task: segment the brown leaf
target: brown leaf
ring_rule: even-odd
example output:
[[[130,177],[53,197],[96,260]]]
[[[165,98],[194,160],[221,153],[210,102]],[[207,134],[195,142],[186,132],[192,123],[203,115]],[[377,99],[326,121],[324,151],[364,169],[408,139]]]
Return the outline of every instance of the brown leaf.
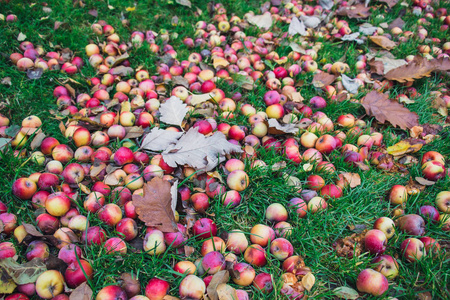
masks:
[[[11,77],[5,77],[1,80],[1,84],[3,85],[7,85],[11,86],[12,85],[11,81]]]
[[[269,134],[279,135],[282,134],[297,134],[299,130],[296,126],[295,124],[280,124],[277,119],[272,118],[268,120],[268,130]]]
[[[405,130],[413,127],[419,125],[418,120],[418,115],[412,112],[401,104],[395,101],[389,99],[387,95],[376,91],[370,91],[361,101],[361,103],[365,109],[367,115],[375,117],[377,121],[383,124],[387,121],[393,125],[393,126],[397,126]]]
[[[37,230],[33,225],[25,223],[24,224],[23,222],[22,227],[23,225],[27,233],[28,234],[35,237],[41,237],[44,235],[38,231]]]
[[[413,61],[407,64],[391,70],[385,74],[385,78],[389,80],[394,80],[400,82],[414,81],[414,79],[419,79],[423,77],[429,77],[432,71],[446,71],[450,70],[450,60],[443,58],[439,59],[435,59],[429,60],[419,55],[414,57]]]
[[[195,251],[195,248],[191,246],[185,245],[184,248],[184,252],[186,257],[190,257]]]
[[[83,282],[83,283],[73,290],[71,294],[70,295],[69,300],[91,300],[92,298],[93,293],[91,289],[87,283],[85,282]]]
[[[40,146],[42,142],[45,138],[46,136],[43,132],[39,132],[33,139],[30,145],[31,149],[34,150]]]
[[[373,73],[380,75],[384,75],[384,65],[382,61],[376,61],[373,57],[368,63],[368,64],[370,67],[370,72]]]
[[[415,177],[415,180],[420,184],[426,186],[430,186],[435,184],[437,182],[433,181],[430,181],[424,178],[420,177]]]
[[[390,8],[394,7],[399,1],[400,0],[379,0],[379,2],[381,2],[386,3],[389,7]]]
[[[76,94],[75,89],[70,86],[69,84],[66,84],[64,85],[65,87],[69,92],[72,97],[75,98]]]
[[[228,284],[223,283],[218,285],[216,290],[218,297],[219,300],[234,300],[238,299],[238,296],[236,290]]]
[[[229,63],[225,58],[219,57],[218,56],[213,58],[213,64],[214,68],[218,69],[217,68],[220,66],[220,67],[224,67],[224,68],[228,66],[229,64]]]
[[[361,185],[361,179],[359,174],[358,173],[342,172],[344,173],[340,173],[344,176],[344,179],[348,182],[350,187],[353,188],[357,186]]]
[[[363,19],[367,18],[371,15],[370,8],[371,7],[367,7],[363,4],[356,4],[358,5],[347,7],[341,7],[337,10],[336,14],[343,16],[347,16],[348,18],[352,18]]]
[[[119,66],[111,69],[110,71],[112,75],[127,76],[132,75],[134,71],[133,68],[124,66]]]
[[[218,300],[219,298],[217,291],[217,287],[221,284],[225,284],[229,281],[230,277],[229,273],[227,270],[223,270],[218,272],[213,276],[211,281],[207,288],[207,292],[208,296],[211,300]]]
[[[98,11],[94,9],[91,10],[90,11],[89,9],[88,14],[93,16],[96,17],[98,16]]]
[[[144,129],[140,126],[133,126],[131,127],[125,127],[126,132],[126,136],[123,138],[126,139],[137,138],[142,136],[144,132]]]
[[[187,79],[181,76],[173,76],[172,78],[172,82],[173,86],[183,86],[187,88],[189,88],[189,83]]]
[[[406,187],[406,190],[409,195],[414,195],[419,193],[425,190],[426,186],[420,184],[411,178],[410,179],[408,183],[405,187]]]
[[[144,185],[144,196],[133,195],[133,205],[135,206],[138,216],[141,221],[145,222],[146,226],[156,227],[158,229],[164,232],[176,232],[178,231],[172,206],[171,185],[169,182],[157,177],[156,177]]]
[[[371,41],[384,49],[389,50],[391,50],[397,46],[397,44],[388,38],[384,36],[369,36],[369,38]]]
[[[312,83],[316,88],[321,88],[329,85],[334,82],[334,81],[336,78],[336,76],[325,72],[321,72],[314,75]]]
[[[90,194],[91,192],[91,190],[85,185],[81,183],[78,183],[78,186],[82,192],[86,194]]]
[[[370,167],[362,162],[356,162],[354,163],[360,170],[365,171],[371,170],[370,169]]]
[[[405,24],[405,22],[399,17],[397,18],[389,24],[389,25],[388,29],[391,30],[391,29],[397,27],[402,29]]]
[[[68,266],[68,264],[61,259],[52,254],[50,254],[49,257],[47,257],[45,261],[45,265],[48,270],[56,270],[64,274]]]

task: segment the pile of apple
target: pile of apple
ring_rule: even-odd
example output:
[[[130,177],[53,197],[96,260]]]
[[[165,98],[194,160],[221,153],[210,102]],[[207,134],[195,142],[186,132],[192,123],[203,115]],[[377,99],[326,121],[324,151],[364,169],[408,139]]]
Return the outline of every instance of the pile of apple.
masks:
[[[64,135],[71,142],[67,145],[50,136],[43,139],[39,149],[28,154],[43,171],[16,180],[11,188],[15,197],[28,202],[38,213],[34,224],[52,243],[34,236],[27,224],[18,224],[17,216],[8,212],[6,204],[0,202],[0,220],[3,225],[3,233],[28,246],[25,256],[27,260],[49,258],[51,245],[58,249],[58,258],[68,265],[64,274],[50,269],[39,277],[36,283],[17,286],[17,292],[6,299],[24,299],[35,294],[44,299],[69,299],[64,293],[64,285],[75,288],[93,277],[94,271],[79,245],[102,245],[107,253],[125,255],[129,249],[129,243],[138,237],[142,226],[132,200],[133,195],[143,195],[143,185],[155,177],[167,180],[190,178],[189,184],[178,189],[182,202],[201,216],[189,229],[185,218],[175,215],[179,232],[166,233],[151,227],[146,228],[142,246],[147,255],[159,255],[172,250],[184,256],[190,230],[196,240],[201,241],[200,258],[175,262],[172,269],[184,277],[177,292],[182,299],[202,299],[214,275],[223,270],[229,270],[233,284],[244,287],[251,285],[263,293],[273,292],[273,275],[257,270],[267,264],[269,257],[278,260],[283,271],[281,292],[291,299],[301,299],[305,289],[299,280],[311,271],[294,249],[289,239],[292,226],[288,221],[289,215],[301,217],[328,209],[330,201],[341,198],[351,184],[330,161],[336,153],[350,166],[360,167],[368,162],[387,169],[379,160],[383,153],[383,135],[352,114],[341,115],[334,121],[321,111],[329,102],[352,98],[340,80],[322,88],[322,94],[303,102],[295,100],[296,82],[301,75],[320,72],[317,61],[321,43],[302,41],[306,55],[293,51],[281,58],[276,47],[288,34],[277,37],[271,32],[264,32],[255,37],[246,35],[244,29],[251,12],[242,19],[236,16],[229,18],[222,4],[216,4],[213,23],[197,22],[195,36],[182,39],[185,46],[204,48],[198,53],[192,53],[184,60],[179,61],[177,52],[169,43],[174,34],[133,31],[129,43],[122,42],[112,26],[101,20],[91,26],[93,32],[105,38],[105,43],[87,45],[85,49],[89,66],[97,70],[99,74],[89,79],[92,92],[75,95],[62,85],[52,90],[61,114],[70,118],[65,125]],[[220,166],[226,176],[226,183],[207,173],[201,173],[189,166],[179,166],[180,172],[166,163],[161,155],[131,150],[138,148],[139,140],[125,138],[131,130],[146,130],[159,124],[159,107],[171,96],[179,97],[192,112],[197,108],[213,108],[213,113],[201,119],[188,119],[186,126],[197,127],[201,134],[209,135],[215,131],[221,131],[231,143],[242,146],[244,154],[231,157]],[[242,231],[236,229],[221,235],[213,219],[204,216],[213,201],[219,201],[225,206],[231,208],[244,204],[241,194],[251,182],[246,170],[246,160],[251,168],[268,167],[257,155],[260,147],[275,150],[293,165],[307,172],[306,189],[293,183],[296,192],[286,205],[274,202],[266,208],[266,224],[257,224],[250,229],[250,242]],[[395,233],[393,220],[383,216],[365,236],[365,250],[376,256],[373,269],[365,269],[357,279],[358,291],[381,296],[387,289],[387,278],[392,279],[399,273],[395,258],[384,254],[387,242]],[[13,53],[10,60],[21,70],[36,68],[76,73],[85,65],[83,59],[46,51],[28,42],[19,44],[23,54]],[[140,288],[132,289],[120,284],[103,287],[95,299],[161,299],[170,292],[171,283],[154,277],[147,284],[142,297]],[[245,92],[228,95],[218,87],[221,81],[236,85],[241,77],[261,84],[267,89],[257,107],[246,102]],[[322,7],[305,5],[293,1],[282,7],[271,6],[268,11],[276,21],[289,23],[293,16],[321,15]],[[127,51],[144,46],[169,61],[158,63],[155,75],[144,69],[131,69]],[[411,238],[402,243],[401,252],[405,260],[413,262],[440,245],[431,237]],[[22,127],[11,142],[17,154],[24,155],[29,139],[43,124],[37,116],[31,116],[23,120]],[[446,176],[444,158],[438,153],[427,152],[422,160],[424,178],[435,181]],[[423,236],[425,220],[419,215],[407,215],[399,208],[397,228],[411,236]],[[339,38],[352,32],[346,21],[334,18],[329,25],[316,32],[316,37]],[[436,200],[444,229],[449,230],[450,192],[441,192]],[[276,119],[281,125],[298,124],[298,134],[269,134],[268,119]],[[406,187],[393,186],[390,196],[391,203],[397,205],[407,203]],[[366,69],[366,56],[358,56],[355,68],[360,72],[356,77],[363,88],[369,75]],[[339,76],[351,70],[346,63],[323,64],[322,70]],[[0,259],[15,257],[17,253],[13,242],[0,242]],[[433,206],[422,206],[419,213],[429,221],[438,222],[439,213]],[[210,101],[193,105],[194,93],[208,94]],[[0,135],[5,136],[10,119],[0,116]],[[373,86],[386,91],[393,86],[392,82],[376,82]],[[89,219],[94,214],[102,226],[90,226]],[[246,291],[237,289],[238,299],[250,299]],[[204,62],[212,63],[220,60],[216,70],[204,67]],[[406,41],[411,35],[396,31],[398,38]],[[406,94],[413,98],[418,92],[411,86]],[[117,236],[107,236],[106,227],[116,230]],[[236,117],[244,117],[245,124],[235,125]],[[430,57],[430,49],[420,48],[421,52]],[[179,131],[186,129],[172,126],[164,129]],[[337,175],[335,180],[326,182],[331,175]],[[439,56],[447,55],[438,51],[432,51]],[[197,182],[203,182],[205,186],[195,186]],[[420,34],[426,36],[427,32],[421,29]],[[269,63],[278,65],[271,70]],[[381,27],[376,34],[382,34]]]

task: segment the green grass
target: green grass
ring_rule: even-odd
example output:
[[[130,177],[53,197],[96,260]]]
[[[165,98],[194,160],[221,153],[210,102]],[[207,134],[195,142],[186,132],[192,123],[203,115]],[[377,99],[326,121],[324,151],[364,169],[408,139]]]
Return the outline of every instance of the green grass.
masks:
[[[133,7],[136,1],[86,1],[86,7],[73,7],[72,1],[48,1],[52,13],[46,14],[39,2],[31,6],[29,2],[12,1],[8,4],[0,3],[0,14],[15,13],[20,21],[16,23],[0,23],[0,54],[5,57],[18,50],[17,36],[22,31],[34,45],[41,45],[49,52],[57,45],[63,48],[68,47],[88,62],[84,50],[85,45],[100,39],[91,32],[90,25],[99,20],[105,20],[114,27],[123,40],[127,40],[132,31],[163,30],[179,34],[169,42],[178,53],[178,60],[186,59],[191,52],[200,52],[200,48],[188,49],[182,42],[184,37],[194,35],[196,21],[211,19],[205,1],[193,1],[193,7],[197,7],[203,12],[199,17],[192,10],[166,1],[138,1],[135,11],[126,11],[126,7]],[[391,215],[393,208],[385,198],[393,184],[406,184],[410,177],[420,176],[420,166],[411,166],[409,174],[389,173],[373,168],[364,172],[343,162],[340,154],[337,150],[328,156],[339,171],[357,172],[361,177],[363,184],[353,189],[345,190],[342,198],[330,202],[328,210],[301,218],[291,211],[289,221],[294,226],[290,238],[297,254],[303,257],[317,279],[314,287],[307,295],[316,299],[336,299],[331,290],[341,286],[355,287],[356,278],[360,271],[368,266],[372,257],[366,253],[351,259],[339,257],[332,247],[334,242],[352,234],[349,225],[365,225],[369,229],[378,217]],[[288,186],[282,176],[283,172],[297,177],[304,185],[308,176],[315,172],[307,172],[300,166],[290,163],[284,156],[273,149],[259,149],[257,156],[269,167],[252,169],[246,163],[251,185],[242,193],[243,203],[234,209],[226,208],[216,198],[206,213],[213,215],[221,233],[238,228],[249,235],[251,227],[259,223],[266,224],[265,209],[272,203],[277,202],[286,205],[291,198],[298,196],[295,189]],[[59,122],[49,111],[57,108],[52,93],[54,87],[68,79],[67,75],[56,71],[46,72],[39,80],[30,80],[23,72],[19,72],[7,59],[0,61],[0,78],[11,77],[11,86],[0,85],[0,112],[11,119],[11,124],[20,124],[23,118],[34,113],[43,120],[43,132],[73,146],[61,133],[58,127]],[[178,295],[178,286],[183,277],[171,271],[175,262],[187,259],[171,250],[157,257],[131,251],[125,256],[107,255],[101,246],[82,247],[86,258],[92,265],[96,275],[89,283],[95,294],[104,286],[116,283],[123,271],[136,273],[143,289],[150,278],[157,276],[171,282],[171,295]],[[390,281],[389,296],[401,299],[414,299],[419,292],[430,292],[433,299],[449,299],[450,295],[448,283],[450,279],[450,257],[447,251],[435,256],[428,256],[419,263],[408,263],[399,257],[400,275],[396,280]],[[27,160],[29,152],[22,158],[15,156],[12,148],[0,153],[0,197],[18,217],[20,222],[35,223],[35,216],[28,201],[19,200],[11,194],[11,185],[15,179],[44,169]],[[413,104],[405,105],[418,114],[420,123],[442,124],[445,120],[432,108],[429,93],[436,90],[439,83],[447,84],[449,77],[434,76],[415,81],[414,86],[420,95]],[[368,42],[360,46],[352,43],[324,43],[317,60],[321,69],[325,63],[333,63],[344,57],[351,69],[349,76],[353,77],[358,73],[355,67],[356,58],[374,46]],[[435,194],[450,187],[450,180],[448,176],[419,194],[410,197],[405,209],[405,213],[416,213],[421,205],[434,203]],[[151,74],[155,74],[158,58],[145,43],[142,48],[130,50],[130,62],[133,67],[144,66]],[[348,101],[338,103],[330,101],[324,112],[334,121],[340,114],[351,113],[358,117],[364,115],[364,109],[358,104]],[[391,146],[408,135],[405,131],[378,123],[365,115],[364,120],[383,134],[386,146]],[[419,158],[427,151],[437,151],[450,158],[449,140],[450,131],[448,126],[440,133],[440,137],[423,147],[415,156]],[[228,12],[241,16],[252,8],[256,10],[262,4],[258,1],[244,1],[232,0],[225,3]],[[70,77],[81,84],[71,84],[80,94],[91,89],[85,80],[96,75],[92,68],[85,66],[80,73]],[[244,94],[244,99],[259,110],[266,109],[262,98],[267,89],[263,85]],[[306,100],[324,93],[311,85],[312,74],[300,74],[294,79],[306,82],[300,89]],[[408,43],[401,43],[391,52],[398,58],[417,53],[416,47],[423,42],[415,38]],[[268,264],[256,271],[272,273],[280,291],[281,263],[268,253]],[[381,19],[376,18],[376,12],[366,21],[375,25],[394,20],[404,7],[397,5]],[[437,225],[427,225],[427,235],[448,244],[450,236]],[[406,235],[398,233],[389,241],[387,253],[398,258],[400,245]],[[448,38],[445,32],[439,32],[439,20],[433,20],[427,28],[430,36],[442,39]],[[280,294],[262,295],[251,287],[245,287],[254,299],[284,299]],[[405,29],[416,32],[419,17],[407,13]],[[240,90],[237,86],[218,83],[228,97]],[[188,244],[198,249],[188,260],[200,259],[200,242],[190,239]],[[81,206],[81,213],[88,215],[91,226],[102,224],[95,214],[87,214]],[[229,123],[250,126],[246,117],[239,115]],[[397,84],[390,92],[391,98],[405,92],[406,88]],[[287,161],[285,170],[272,171],[270,166],[280,161]],[[337,178],[337,174],[321,174],[328,184]],[[25,245],[18,245],[19,261],[24,261]],[[365,21],[349,20],[351,28],[356,32],[358,25]],[[280,56],[289,54],[289,47],[281,46],[278,52]],[[68,25],[54,30],[54,21],[64,21]],[[115,236],[114,229],[102,225],[108,236]],[[246,30],[247,35],[257,35],[259,31],[252,27]],[[287,24],[279,24],[280,32],[287,32]],[[129,27],[122,26],[121,18],[129,20]],[[80,192],[78,201],[81,205],[86,195]],[[87,13],[93,9],[98,11],[98,18]],[[141,223],[139,229],[143,238],[146,227]],[[180,20],[175,27],[172,23],[174,15]],[[365,95],[367,89],[356,95],[357,100]],[[442,1],[440,6],[450,8],[448,2]],[[187,186],[194,187],[192,181],[186,181]],[[52,253],[57,255],[57,250],[53,248]]]

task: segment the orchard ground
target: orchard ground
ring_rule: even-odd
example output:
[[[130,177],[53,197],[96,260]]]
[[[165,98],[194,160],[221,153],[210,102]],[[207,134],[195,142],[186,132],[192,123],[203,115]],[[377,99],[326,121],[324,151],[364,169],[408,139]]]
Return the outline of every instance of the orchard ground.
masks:
[[[97,38],[89,26],[100,18],[112,25],[122,38],[127,39],[132,31],[163,30],[178,33],[179,37],[171,40],[171,45],[177,50],[179,59],[186,59],[190,53],[199,49],[188,49],[182,42],[184,36],[194,36],[196,21],[209,19],[206,1],[198,1],[192,4],[204,13],[200,16],[194,15],[191,10],[179,5],[162,2],[138,1],[134,10],[134,1],[98,1],[87,3],[85,7],[74,6],[72,1],[48,1],[51,12],[44,12],[42,4],[12,0],[8,4],[0,2],[0,13],[17,15],[18,23],[0,22],[0,78],[11,77],[11,85],[0,85],[0,112],[9,118],[12,124],[19,124],[28,115],[38,115],[43,122],[43,131],[63,143],[73,144],[60,133],[59,123],[49,111],[57,108],[51,91],[69,77],[58,71],[45,72],[39,80],[31,80],[6,59],[10,53],[16,52],[20,43],[16,40],[20,32],[26,35],[28,40],[49,50],[52,44],[67,47],[87,61],[84,49],[90,40],[97,42]],[[328,158],[338,169],[358,173],[362,182],[360,186],[345,191],[343,197],[329,203],[330,209],[318,214],[310,214],[300,219],[291,213],[289,221],[293,226],[291,241],[296,252],[303,257],[307,266],[311,268],[317,282],[307,295],[317,299],[334,299],[333,289],[342,286],[355,287],[356,279],[361,270],[365,269],[370,261],[368,252],[350,259],[338,256],[332,246],[336,241],[352,234],[353,225],[364,225],[370,229],[377,218],[391,215],[392,207],[386,199],[390,188],[396,184],[406,185],[411,177],[421,176],[420,165],[412,166],[408,175],[384,172],[371,167],[367,172],[345,164],[339,152],[332,152]],[[207,213],[214,214],[220,232],[239,228],[247,233],[254,224],[265,223],[265,208],[272,203],[277,202],[287,206],[288,201],[296,195],[279,173],[268,169],[249,169],[250,186],[242,193],[245,203],[232,210],[224,208],[219,201],[214,201]],[[428,256],[414,264],[398,260],[400,266],[399,277],[390,284],[389,296],[413,300],[420,293],[430,293],[433,299],[449,299],[450,265],[450,234],[437,225],[427,224],[427,235],[439,240],[444,251],[440,255]],[[129,253],[123,256],[107,255],[101,246],[91,246],[85,256],[91,263],[96,275],[89,282],[94,294],[107,284],[115,284],[123,271],[136,273],[143,288],[150,278],[159,277],[171,280],[171,294],[177,295],[181,277],[176,277],[172,269],[174,262],[181,260],[173,251],[160,256],[150,256],[144,253]],[[43,170],[25,157],[15,157],[11,149],[0,153],[0,199],[8,205],[9,211],[15,213],[21,222],[34,223],[34,211],[28,203],[14,197],[10,191],[14,180]],[[414,84],[420,96],[405,106],[418,114],[420,123],[444,124],[445,118],[438,116],[429,99],[429,92],[442,82],[448,81],[448,77],[433,74],[428,78],[418,79]],[[351,43],[326,41],[316,60],[322,64],[343,59],[352,68],[348,75],[353,78],[358,72],[354,67],[358,55],[369,50],[367,43],[357,47]],[[435,194],[450,188],[450,177],[446,177],[417,195],[410,196],[405,213],[417,213],[420,206],[427,204],[434,205]],[[133,67],[142,65],[152,74],[156,73],[157,56],[145,46],[130,51],[130,61]],[[445,127],[439,134],[439,138],[424,146],[415,156],[420,158],[426,151],[438,151],[448,159],[450,155],[450,127]],[[346,101],[339,103],[331,103],[323,110],[333,121],[342,114],[351,113],[356,116],[363,116],[365,112],[361,105]],[[390,146],[409,136],[407,132],[389,125],[375,125],[376,120],[365,117],[366,122],[373,125],[383,134],[385,145]],[[251,10],[257,11],[261,3],[257,1],[231,1],[224,3],[226,10],[240,16]],[[93,68],[85,67],[71,78],[81,83],[74,85],[79,93],[89,93],[90,87],[85,79],[95,76],[96,72]],[[396,4],[389,13],[371,16],[366,21],[376,26],[383,22],[389,23],[397,17],[403,8]],[[267,89],[262,86],[248,92],[246,96],[248,102],[258,109],[266,110],[262,98]],[[398,58],[417,53],[418,40],[411,40],[390,51]],[[276,151],[260,149],[257,156],[270,166],[284,159]],[[399,232],[389,242],[387,253],[396,258],[405,235]],[[282,274],[277,259],[269,258],[269,262],[263,269],[277,278]],[[436,18],[431,20],[430,31],[435,38],[448,39],[448,32],[439,32],[440,21]],[[300,167],[288,162],[287,169],[305,184],[307,175]],[[305,84],[301,89],[302,97],[309,99],[318,93],[312,84]],[[418,16],[408,14],[405,27],[411,30],[417,27]],[[229,96],[238,91],[236,87],[223,82],[217,85]],[[390,92],[391,99],[403,93],[406,88],[396,85]],[[249,125],[247,118],[239,116],[229,124]],[[265,296],[253,290],[253,299],[275,299],[275,295]],[[19,260],[24,259],[25,246],[17,245]],[[89,215],[91,226],[101,224],[96,215]],[[298,79],[311,83],[312,74],[301,74]],[[290,49],[286,47],[277,49],[280,56],[287,55]],[[258,34],[257,27],[246,29],[247,35]],[[350,28],[357,30],[357,21],[349,19]],[[333,181],[336,175],[324,174],[325,181]],[[449,1],[441,1],[439,6],[450,9]],[[99,17],[91,16],[88,11],[96,9]],[[65,22],[55,31],[55,21]],[[120,20],[125,18],[130,22],[126,28]],[[114,235],[111,228],[103,226],[110,236]],[[361,98],[366,93],[359,93],[354,97]],[[192,255],[200,257],[198,251]],[[179,18],[175,25],[174,17]]]

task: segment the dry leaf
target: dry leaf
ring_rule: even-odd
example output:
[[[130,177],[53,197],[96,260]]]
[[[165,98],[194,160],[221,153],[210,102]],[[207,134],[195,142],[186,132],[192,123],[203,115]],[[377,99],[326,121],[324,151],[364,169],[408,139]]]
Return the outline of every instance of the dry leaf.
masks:
[[[418,142],[420,140],[412,139],[411,140],[411,144],[409,141],[405,140],[401,141],[398,143],[394,145],[387,148],[387,153],[392,155],[395,156],[400,156],[411,153],[414,153],[418,151],[422,148],[423,144],[424,143]]]
[[[222,283],[217,286],[217,290],[218,298],[220,300],[234,300],[238,299],[238,296],[236,290],[228,284]]]
[[[11,81],[11,77],[4,77],[1,81],[1,83],[2,85],[6,85],[11,86],[12,85]]]
[[[126,136],[123,138],[126,139],[137,138],[142,136],[144,132],[144,129],[140,126],[133,126],[131,127],[125,127],[126,132]]]
[[[179,139],[176,145],[171,145],[162,153],[164,161],[170,166],[173,167],[186,164],[197,169],[206,169],[206,171],[212,170],[214,168],[225,159],[225,154],[229,154],[233,152],[242,153],[240,146],[235,145],[227,141],[226,137],[220,132],[215,132],[212,136],[206,137],[202,134],[198,132],[198,128],[192,128]]]
[[[167,124],[176,125],[181,127],[183,121],[188,111],[187,105],[182,102],[178,97],[172,96],[165,102],[161,106],[159,110],[161,114],[160,121]]]
[[[397,68],[393,69],[386,73],[385,78],[389,80],[394,80],[400,82],[414,81],[414,79],[419,79],[423,77],[429,77],[432,71],[446,71],[450,70],[450,63],[448,59],[435,59],[429,60],[419,55],[414,57],[414,59],[406,65],[401,66]]]
[[[358,292],[351,288],[343,286],[344,287],[339,287],[334,289],[333,292],[333,294],[342,299],[355,300],[359,298],[359,296]]]
[[[288,45],[292,48],[293,51],[303,54],[306,54],[306,50],[302,47],[297,44],[298,43],[292,42]]]
[[[354,163],[360,170],[365,171],[371,170],[370,169],[370,167],[362,162],[356,162]]]
[[[289,94],[288,97],[290,100],[296,103],[302,103],[304,100],[303,96],[299,93],[301,92],[296,92]]]
[[[312,83],[316,88],[322,88],[329,85],[334,82],[334,81],[336,78],[336,76],[325,72],[322,72],[315,74],[313,78]]]
[[[46,135],[42,132],[40,132],[36,134],[36,135],[33,139],[30,145],[30,147],[33,151],[34,150],[40,146],[42,142],[45,139]]]
[[[188,0],[175,0],[175,2],[181,5],[186,6],[190,8],[191,8],[191,2]]]
[[[295,34],[299,34],[306,37],[307,33],[305,24],[296,17],[293,17],[289,26],[288,33],[289,35],[294,36]]]
[[[172,78],[172,82],[173,86],[183,86],[187,88],[189,88],[189,83],[187,79],[181,76],[173,76]]]
[[[255,82],[251,76],[244,75],[242,74],[236,73],[230,75],[233,80],[234,83],[240,87],[247,90],[253,90]]]
[[[219,57],[214,57],[213,62],[214,69],[215,68],[222,67],[226,67],[230,64],[225,58]]]
[[[341,173],[346,181],[348,182],[350,187],[353,188],[357,186],[361,185],[361,179],[359,174],[358,173],[342,172]]]
[[[269,134],[297,134],[299,130],[295,125],[296,124],[280,124],[277,119],[268,119],[268,130]]]
[[[407,64],[407,62],[403,59],[396,59],[390,58],[386,56],[384,56],[380,58],[378,57],[372,57],[369,62],[369,66],[371,66],[371,72],[374,72],[380,75],[383,75],[391,70]],[[381,61],[382,65],[381,67],[380,63]]]
[[[204,94],[196,94],[192,95],[190,102],[190,103],[192,106],[196,106],[197,105],[205,102],[211,100],[215,102],[211,95],[208,93]]]
[[[132,75],[134,71],[134,69],[130,67],[122,66],[119,66],[112,68],[109,73],[113,75],[126,76]]]
[[[8,278],[5,276],[0,276],[0,294],[9,294],[13,293],[13,292],[17,286],[12,279]]]
[[[26,35],[21,32],[20,32],[17,38],[18,41],[20,42],[24,41],[27,37]]]
[[[47,270],[45,264],[41,258],[35,258],[30,261],[23,264],[19,264],[12,258],[6,258],[0,260],[0,265],[1,269],[5,271],[12,279],[18,285],[36,282],[37,278],[43,273]]]
[[[389,50],[391,50],[397,46],[396,43],[392,41],[388,38],[384,36],[369,36],[369,38],[371,41],[384,49]]]
[[[349,93],[353,94],[357,94],[358,90],[360,86],[360,82],[358,80],[354,79],[352,79],[344,74],[341,75],[342,80],[343,81],[341,81],[344,87]]]
[[[380,2],[386,3],[389,7],[390,8],[394,7],[399,1],[400,0],[377,0]]]
[[[146,226],[154,227],[164,232],[177,232],[178,230],[175,220],[174,213],[172,209],[172,200],[171,189],[172,185],[168,182],[158,177],[154,177],[151,181],[146,183],[143,188],[144,192],[144,196],[137,195],[133,195],[133,205],[135,206],[138,216],[141,221],[145,222]]]
[[[271,167],[272,172],[273,171],[277,171],[283,169],[287,167],[287,163],[285,161],[281,161],[281,162],[274,163]]]
[[[159,128],[155,127],[147,134],[142,142],[142,148],[147,150],[156,151],[161,151],[166,149],[170,144],[175,144],[178,140],[183,134],[182,132],[177,132],[169,130],[163,130]]]
[[[91,300],[92,298],[93,293],[91,289],[87,283],[85,282],[83,282],[83,283],[73,290],[71,294],[70,295],[69,300]]]
[[[300,20],[304,22],[304,26],[305,26],[308,28],[316,28],[321,23],[321,19],[315,16],[300,15]]]
[[[391,123],[393,126],[397,126],[405,130],[413,127],[418,125],[418,115],[412,112],[406,108],[401,104],[395,101],[389,99],[387,95],[376,91],[370,91],[361,101],[361,103],[365,109],[366,113],[370,116],[376,117],[377,121],[383,124],[387,121]]]
[[[265,13],[261,15],[256,15],[248,17],[248,22],[251,24],[255,25],[260,28],[265,29],[269,29],[272,25],[273,20],[272,19],[272,15],[269,13]]]
[[[415,180],[420,184],[426,186],[430,186],[435,184],[436,183],[435,181],[431,181],[421,177],[415,177]]]
[[[82,192],[86,194],[90,194],[91,192],[91,190],[85,185],[81,183],[78,183],[78,186]]]
[[[363,4],[356,4],[358,5],[347,7],[341,7],[336,11],[337,15],[346,16],[349,18],[353,18],[362,19],[367,18],[371,15],[370,11],[370,7],[367,7]]]
[[[89,9],[88,14],[89,14],[95,17],[99,16],[98,15],[98,11],[94,9],[90,10]]]
[[[217,293],[217,289],[218,285],[222,284],[226,284],[229,281],[230,277],[229,272],[226,270],[222,270],[214,274],[214,275],[211,280],[209,286],[208,284],[207,291],[208,297],[212,300],[218,300],[219,298]]]
[[[402,29],[405,24],[405,22],[399,17],[397,18],[389,24],[388,29],[388,30],[392,30],[390,29],[397,27]]]
[[[314,285],[315,283],[315,279],[314,275],[310,272],[309,271],[302,279],[302,284],[306,290],[310,291]]]

